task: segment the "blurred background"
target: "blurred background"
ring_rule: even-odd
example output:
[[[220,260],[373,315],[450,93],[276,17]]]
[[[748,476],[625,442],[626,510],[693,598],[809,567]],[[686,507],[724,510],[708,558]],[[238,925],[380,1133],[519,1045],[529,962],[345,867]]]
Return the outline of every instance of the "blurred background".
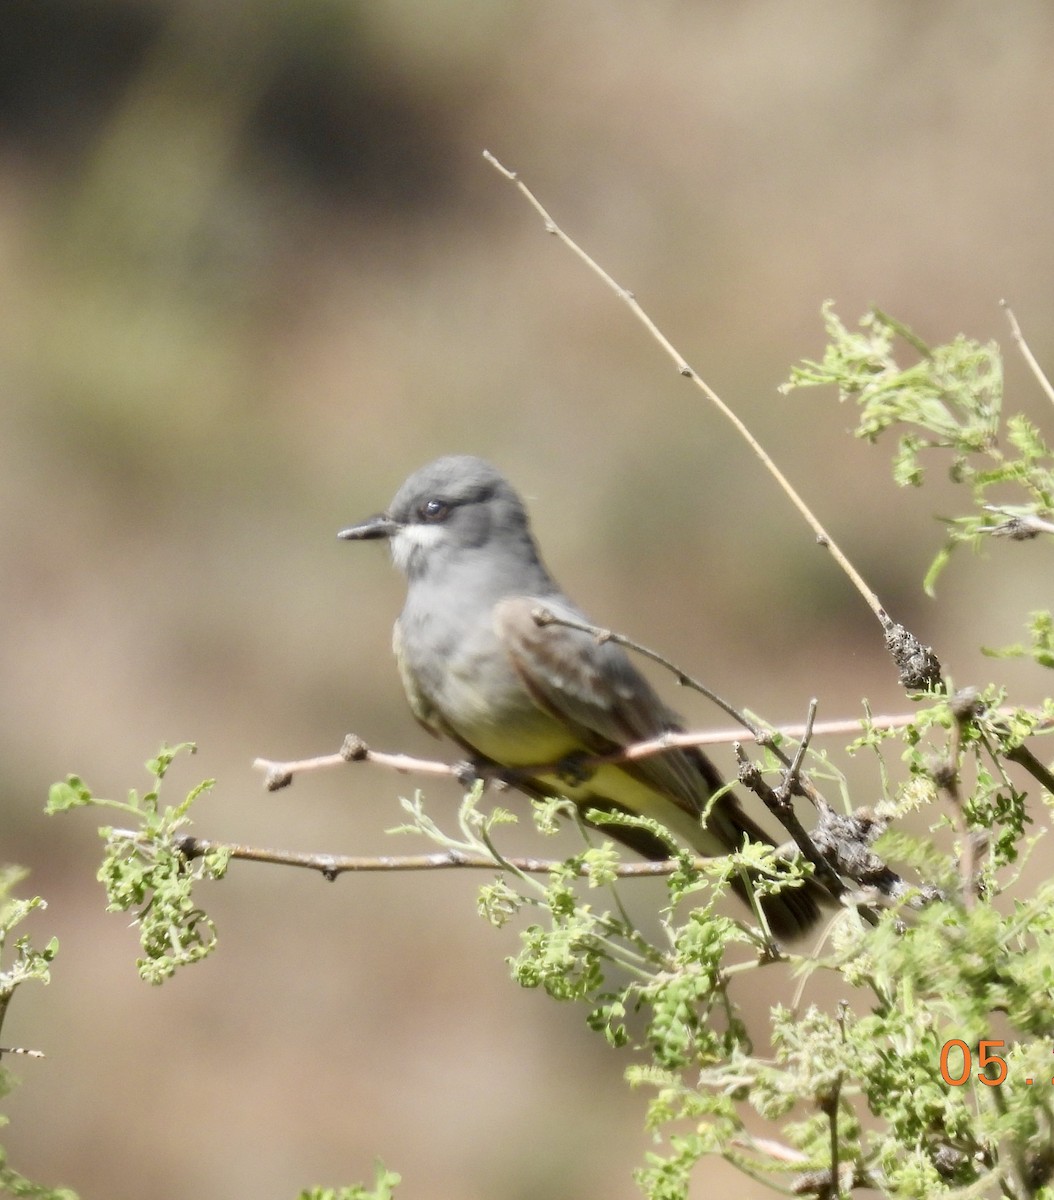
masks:
[[[22,1062],[4,1141],[18,1169],[91,1198],[286,1198],[309,1185],[371,1178],[375,1155],[403,1173],[407,1198],[635,1197],[631,1173],[648,1148],[642,1095],[621,1082],[629,1056],[608,1050],[578,1012],[512,986],[503,960],[518,944],[474,915],[479,878],[455,873],[340,878],[240,863],[202,898],[219,923],[220,952],[156,991],[135,977],[136,932],[103,910],[93,816],[42,816],[48,784],[76,771],[102,796],[147,784],[141,765],[163,741],[196,740],[200,754],[172,770],[169,799],[205,775],[220,781],[196,812],[201,836],[340,854],[415,850],[384,835],[415,782],[359,767],[298,779],[292,789],[268,796],[250,762],[333,751],[351,730],[379,748],[445,754],[408,717],[388,647],[403,588],[381,548],[338,543],[336,530],[384,506],[408,472],[441,452],[478,452],[503,467],[526,495],[551,569],[594,618],[664,650],[732,700],[773,720],[800,720],[815,694],[822,719],[905,708],[873,618],[733,432],[480,155],[485,147],[522,175],[568,232],[638,297],[689,360],[753,428],[897,617],[934,646],[958,685],[1009,676],[1021,703],[1038,700],[1046,682],[1030,667],[992,668],[978,648],[1019,640],[1026,611],[1050,603],[1045,546],[992,544],[988,560],[957,557],[928,601],[919,582],[943,535],[935,517],[961,510],[938,462],[925,492],[898,492],[889,480],[889,452],[848,438],[854,415],[824,394],[776,395],[792,361],[822,352],[821,302],[831,296],[848,323],[877,303],[933,342],[961,332],[1007,345],[1007,406],[1053,424],[1008,338],[999,299],[1010,300],[1041,363],[1054,366],[1054,112],[1049,101],[1054,12],[1047,3],[804,0],[799,4],[514,0],[2,0],[0,33],[0,858],[31,868],[22,891],[49,899],[29,931],[63,943],[50,988],[20,991],[5,1020],[4,1042],[46,1050],[46,1061]],[[692,726],[728,724],[697,697],[673,696]],[[877,774],[852,763],[858,804],[875,799]],[[458,790],[429,783],[431,811],[452,816]],[[706,1194],[749,1194],[715,1171]],[[143,1102],[161,1082],[167,1105]]]

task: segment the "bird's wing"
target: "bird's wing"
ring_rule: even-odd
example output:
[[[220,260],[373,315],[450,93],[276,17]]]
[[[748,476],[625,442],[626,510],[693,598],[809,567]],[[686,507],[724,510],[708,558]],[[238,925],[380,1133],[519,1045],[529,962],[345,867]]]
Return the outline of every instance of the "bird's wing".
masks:
[[[551,598],[510,597],[499,602],[494,611],[495,628],[522,683],[536,704],[569,727],[587,752],[603,754],[681,727],[619,645],[599,641],[588,633],[553,624],[541,626],[533,619],[532,611],[542,606],[558,615],[581,621],[580,612]],[[622,768],[691,814],[698,815],[708,794],[722,785],[719,776],[706,758],[674,750],[628,764]]]
[[[501,601],[494,610],[495,627],[515,669],[535,703],[566,726],[586,750],[600,754],[680,728],[677,720],[617,644],[599,643],[592,635],[557,625],[538,626],[531,613],[540,605],[573,620],[582,618],[569,604],[518,596]],[[718,772],[701,751],[674,749],[618,768],[696,819],[708,797],[723,786]],[[747,840],[771,846],[771,839],[742,809],[733,795],[726,792],[710,810],[705,829],[686,840],[706,856],[731,851]],[[800,936],[820,918],[820,903],[829,899],[823,887],[810,881],[804,886],[762,899],[761,905],[776,936]],[[667,850],[644,830],[622,829],[613,834],[649,858],[666,858]],[[620,802],[617,787],[610,796],[596,795],[597,806],[643,811]],[[747,901],[749,885],[737,878],[732,887]],[[669,827],[660,805],[651,807],[649,813]]]

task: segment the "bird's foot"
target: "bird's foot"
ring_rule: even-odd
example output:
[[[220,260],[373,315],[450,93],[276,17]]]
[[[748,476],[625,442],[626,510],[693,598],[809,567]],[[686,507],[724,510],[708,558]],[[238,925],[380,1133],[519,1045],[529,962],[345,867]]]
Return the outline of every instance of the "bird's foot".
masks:
[[[461,760],[453,765],[453,773],[459,784],[467,791],[471,790],[477,783],[488,778],[484,763],[478,760]]]
[[[587,782],[595,772],[595,768],[586,763],[589,756],[585,751],[575,751],[561,759],[557,765],[556,774],[561,781],[572,787],[579,786]]]
[[[492,784],[500,790],[512,786],[516,786],[518,773],[512,768],[506,768],[485,759],[461,760],[453,765],[453,772],[458,782],[467,792],[479,783]]]

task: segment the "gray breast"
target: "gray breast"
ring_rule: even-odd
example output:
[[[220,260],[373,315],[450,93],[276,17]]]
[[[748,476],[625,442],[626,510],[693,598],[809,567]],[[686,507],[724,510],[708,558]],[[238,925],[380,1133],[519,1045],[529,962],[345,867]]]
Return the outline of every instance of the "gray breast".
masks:
[[[417,702],[410,696],[415,711],[426,723],[444,726],[484,757],[505,765],[523,765],[556,761],[575,748],[573,737],[555,719],[536,705],[524,687],[498,637],[491,619],[468,621],[463,613],[428,614],[409,604],[399,620],[397,640],[401,641],[401,665],[408,692],[417,691]]]

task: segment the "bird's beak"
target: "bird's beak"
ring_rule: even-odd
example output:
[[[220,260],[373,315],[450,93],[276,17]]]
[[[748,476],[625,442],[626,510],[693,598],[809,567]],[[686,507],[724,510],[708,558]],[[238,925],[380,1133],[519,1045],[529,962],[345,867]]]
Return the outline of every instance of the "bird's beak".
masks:
[[[380,513],[366,519],[358,524],[340,531],[337,536],[344,540],[366,540],[392,537],[400,527],[398,523],[385,513]]]

